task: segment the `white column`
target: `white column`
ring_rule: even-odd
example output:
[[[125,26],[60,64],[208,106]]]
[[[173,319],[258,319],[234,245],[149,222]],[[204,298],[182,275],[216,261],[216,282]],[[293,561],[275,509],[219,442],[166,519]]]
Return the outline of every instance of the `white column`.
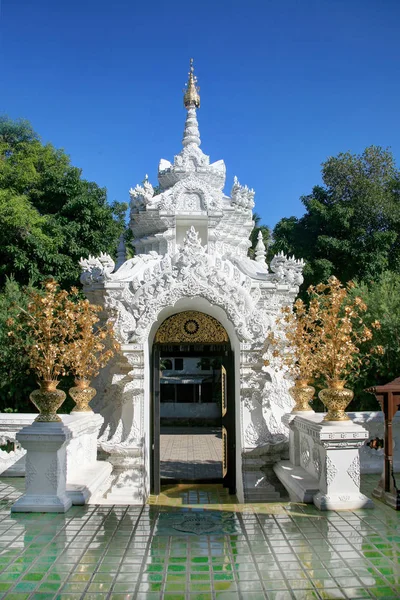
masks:
[[[17,439],[27,451],[26,464],[25,493],[11,508],[11,512],[66,512],[73,503],[66,493],[66,444],[71,439],[72,435],[68,428],[64,427],[63,423],[55,423],[35,422],[31,425],[23,428],[17,435]]]

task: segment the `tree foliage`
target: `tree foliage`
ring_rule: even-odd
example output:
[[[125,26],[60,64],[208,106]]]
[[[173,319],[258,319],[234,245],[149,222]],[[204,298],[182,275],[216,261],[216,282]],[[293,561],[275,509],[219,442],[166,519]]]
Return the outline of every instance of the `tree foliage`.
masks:
[[[10,407],[31,411],[34,407],[28,402],[29,394],[36,386],[33,376],[27,372],[28,366],[23,350],[26,340],[22,334],[11,341],[7,336],[6,320],[16,315],[17,306],[26,307],[30,289],[48,276],[54,276],[63,288],[79,284],[79,259],[102,251],[115,255],[119,237],[125,228],[124,217],[128,205],[121,203],[108,204],[106,189],[84,179],[81,170],[71,165],[70,159],[66,153],[50,144],[43,144],[38,135],[27,121],[14,121],[6,117],[0,117],[0,411]]]
[[[69,157],[63,150],[54,148],[51,144],[43,144],[27,121],[14,121],[2,116],[0,123],[0,286],[4,285],[6,276],[14,275],[15,280],[23,284],[34,283],[52,274],[64,288],[76,284],[79,277],[79,258],[102,251],[115,254],[119,236],[124,231],[124,215],[128,205],[121,203],[108,204],[106,189],[82,178],[81,170],[71,165]]]
[[[27,334],[21,331],[17,337],[8,336],[8,327],[5,323],[11,318],[17,318],[21,308],[26,309],[29,299],[29,290],[23,290],[13,278],[6,279],[3,291],[0,295],[0,411],[10,408],[17,409],[21,411],[33,412],[33,405],[29,406],[29,394],[36,386],[34,376],[29,371],[29,360],[24,350],[27,344]]]
[[[311,284],[316,284],[334,274],[340,281],[377,279],[385,270],[400,271],[400,172],[396,167],[392,152],[372,145],[360,155],[342,153],[325,161],[322,166],[323,185],[314,187],[311,194],[301,198],[307,212],[300,218],[292,217],[282,219],[276,226],[273,233],[274,240],[273,252],[282,251],[306,259],[305,278],[305,289]]]
[[[374,332],[374,344],[380,344],[384,349],[384,355],[371,354],[369,358],[370,363],[362,376],[356,383],[354,388],[356,392],[356,405],[359,410],[379,410],[378,404],[373,395],[364,392],[364,388],[387,383],[400,376],[400,275],[386,270],[377,280],[357,284],[352,293],[361,297],[367,306],[367,310],[364,317],[364,321],[368,327],[377,319],[380,323],[380,328]]]

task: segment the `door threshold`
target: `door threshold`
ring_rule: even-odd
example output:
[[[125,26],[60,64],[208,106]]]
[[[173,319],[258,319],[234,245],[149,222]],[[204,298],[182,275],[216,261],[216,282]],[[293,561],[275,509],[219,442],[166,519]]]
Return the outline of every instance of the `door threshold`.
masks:
[[[176,484],[223,484],[223,478],[206,478],[190,479],[184,478],[186,479],[174,478],[161,478],[160,483],[161,486],[165,485]]]

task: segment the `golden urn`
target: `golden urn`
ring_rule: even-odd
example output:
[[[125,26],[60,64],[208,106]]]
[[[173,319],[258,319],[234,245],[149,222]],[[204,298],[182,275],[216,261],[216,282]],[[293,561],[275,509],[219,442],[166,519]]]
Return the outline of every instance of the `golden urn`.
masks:
[[[90,386],[90,381],[87,379],[75,379],[75,386],[69,389],[69,393],[71,397],[74,401],[76,405],[72,411],[73,412],[93,412],[89,405],[90,401],[93,399],[96,394],[96,389]]]
[[[29,396],[31,401],[38,409],[40,414],[36,417],[35,421],[40,422],[60,422],[61,418],[57,415],[57,411],[63,403],[66,398],[66,394],[64,391],[56,389],[59,382],[58,380],[39,380],[40,389],[34,390]]]
[[[329,387],[320,391],[319,393],[319,397],[328,411],[324,418],[324,421],[345,421],[350,419],[345,412],[345,410],[353,398],[354,392],[344,387],[346,382],[343,380],[332,380],[328,382]]]

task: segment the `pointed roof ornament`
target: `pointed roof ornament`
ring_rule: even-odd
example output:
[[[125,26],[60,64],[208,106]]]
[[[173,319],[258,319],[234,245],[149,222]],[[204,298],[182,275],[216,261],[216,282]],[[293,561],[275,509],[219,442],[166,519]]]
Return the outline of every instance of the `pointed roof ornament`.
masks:
[[[195,108],[200,108],[200,96],[199,94],[200,88],[197,84],[197,78],[194,74],[193,57],[190,60],[190,70],[188,74],[189,76],[185,91],[184,98],[184,105],[186,109]]]
[[[258,239],[257,244],[255,250],[255,261],[261,263],[265,263],[266,252],[266,248],[263,239],[262,231],[260,230],[258,234],[257,241]]]

